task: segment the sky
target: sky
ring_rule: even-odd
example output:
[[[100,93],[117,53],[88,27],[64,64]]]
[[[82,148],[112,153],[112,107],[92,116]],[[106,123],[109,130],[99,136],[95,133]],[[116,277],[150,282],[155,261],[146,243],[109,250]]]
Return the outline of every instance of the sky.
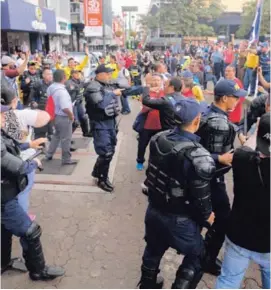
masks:
[[[143,13],[147,13],[148,8],[150,3],[150,0],[128,0],[130,1],[124,0],[112,0],[112,4],[113,10],[116,14],[120,14],[121,12],[121,6],[138,6],[138,13],[143,14]]]

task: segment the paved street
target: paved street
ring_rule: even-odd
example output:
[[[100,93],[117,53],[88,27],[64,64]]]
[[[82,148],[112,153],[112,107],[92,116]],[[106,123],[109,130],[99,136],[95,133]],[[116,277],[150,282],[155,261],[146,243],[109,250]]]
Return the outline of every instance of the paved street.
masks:
[[[37,175],[37,183],[32,193],[31,202],[31,213],[37,214],[37,221],[43,228],[42,243],[48,264],[55,264],[63,266],[66,270],[65,276],[50,282],[33,282],[29,279],[27,274],[11,273],[4,274],[2,278],[2,288],[135,288],[140,276],[141,257],[144,249],[144,215],[147,203],[146,198],[141,192],[140,185],[144,178],[144,172],[137,172],[135,168],[135,160],[137,147],[136,134],[131,129],[133,121],[139,109],[138,101],[132,101],[132,114],[122,117],[120,124],[119,142],[116,155],[111,169],[111,178],[114,178],[115,190],[113,194],[104,193],[94,186],[91,173],[95,157],[92,142],[85,148],[80,149],[74,155],[74,159],[78,159],[79,163],[74,170],[71,175],[55,175],[41,174]],[[162,273],[166,280],[165,288],[170,288],[174,278],[176,270],[182,258],[170,249],[163,260],[161,267]],[[254,266],[248,270],[244,284],[244,288],[260,288],[259,270]],[[209,275],[205,275],[198,288],[214,288],[214,278]],[[13,255],[22,255],[18,240],[14,238],[14,248]],[[232,179],[230,174],[227,175],[227,183],[230,195],[232,195]],[[76,138],[80,137],[79,133],[76,133]]]

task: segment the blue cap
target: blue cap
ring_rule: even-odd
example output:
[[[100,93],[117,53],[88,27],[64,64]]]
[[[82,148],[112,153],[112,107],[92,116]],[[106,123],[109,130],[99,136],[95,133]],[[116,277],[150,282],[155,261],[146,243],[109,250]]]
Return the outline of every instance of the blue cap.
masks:
[[[232,80],[222,79],[215,85],[214,92],[215,96],[221,97],[226,96],[233,96],[237,98],[247,96],[247,91],[244,90],[239,87],[237,83]]]
[[[193,74],[188,70],[186,70],[181,73],[181,78],[193,78]]]
[[[260,47],[263,47],[268,48],[269,46],[268,42],[262,42],[261,44],[260,42]]]
[[[202,112],[202,107],[196,100],[188,98],[187,99],[181,100],[176,103],[175,108],[175,114],[177,121],[183,124],[186,124],[191,122],[195,119],[198,114]]]

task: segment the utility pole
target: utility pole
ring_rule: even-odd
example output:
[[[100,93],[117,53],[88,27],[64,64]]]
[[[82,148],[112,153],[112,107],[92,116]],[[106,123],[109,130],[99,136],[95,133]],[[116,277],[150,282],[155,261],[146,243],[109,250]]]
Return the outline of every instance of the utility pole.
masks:
[[[103,53],[105,56],[106,52],[106,31],[105,16],[105,5],[104,5],[106,0],[102,0],[102,30],[103,46]]]

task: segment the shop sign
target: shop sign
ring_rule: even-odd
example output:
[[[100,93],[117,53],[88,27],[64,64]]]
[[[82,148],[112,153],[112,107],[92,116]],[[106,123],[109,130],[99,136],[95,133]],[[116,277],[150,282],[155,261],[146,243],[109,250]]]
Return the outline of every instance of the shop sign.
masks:
[[[102,36],[102,24],[103,26],[102,17],[102,8],[103,10],[102,4],[102,0],[84,0],[84,4],[85,22],[85,28],[84,30],[85,36]]]
[[[56,17],[56,22],[57,28],[56,26],[57,33],[62,34],[71,35],[71,25],[68,20],[64,19],[66,18]]]
[[[32,28],[36,30],[45,31],[46,31],[47,28],[46,23],[42,22],[42,11],[40,7],[36,7],[35,12],[36,20],[32,21]]]

